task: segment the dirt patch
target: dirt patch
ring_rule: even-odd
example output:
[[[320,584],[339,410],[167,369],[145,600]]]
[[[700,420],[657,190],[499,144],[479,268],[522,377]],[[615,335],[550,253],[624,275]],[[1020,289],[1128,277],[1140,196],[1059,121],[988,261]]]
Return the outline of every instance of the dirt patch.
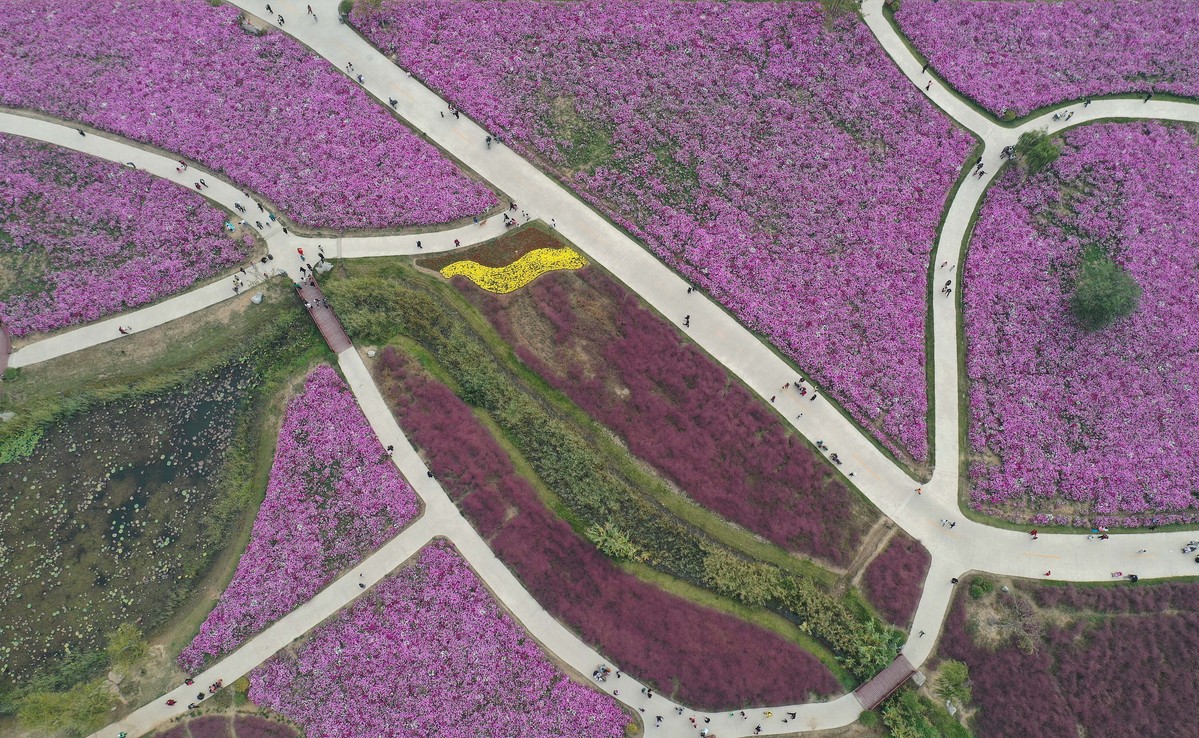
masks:
[[[887,547],[897,531],[893,522],[881,515],[859,544],[859,551],[839,581],[836,590],[838,594],[842,593],[851,585],[857,587],[860,581],[862,574],[870,563]]]
[[[969,614],[969,621],[974,641],[981,647],[993,650],[1011,643],[1027,654],[1035,653],[1040,647],[1046,625],[1052,622],[1064,624],[1072,620],[1063,613],[1054,612],[1052,619],[1046,615],[1048,611],[1036,606],[1031,597],[1022,593],[1008,581],[997,583],[995,590],[972,602]]]
[[[571,246],[555,232],[539,224],[527,224],[496,238],[470,248],[417,260],[416,264],[421,267],[437,271],[453,263],[464,260],[474,261],[485,266],[496,268],[509,265],[528,252],[541,248],[558,249]]]

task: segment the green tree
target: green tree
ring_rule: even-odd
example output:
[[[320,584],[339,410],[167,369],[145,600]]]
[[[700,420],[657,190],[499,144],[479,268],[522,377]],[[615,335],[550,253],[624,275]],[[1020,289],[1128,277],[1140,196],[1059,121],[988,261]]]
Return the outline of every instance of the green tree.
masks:
[[[1021,135],[1016,145],[1015,152],[1023,167],[1026,174],[1030,176],[1040,171],[1049,165],[1061,155],[1061,146],[1056,142],[1043,130],[1038,131],[1029,131]]]
[[[1072,312],[1083,328],[1089,331],[1099,330],[1132,313],[1137,307],[1141,294],[1141,288],[1132,277],[1101,250],[1096,247],[1084,250],[1070,301]]]
[[[974,578],[969,585],[969,595],[972,599],[979,600],[987,594],[993,590],[993,583],[987,578],[979,576]]]
[[[903,636],[899,631],[883,626],[876,620],[870,620],[860,627],[858,636],[855,643],[855,660],[861,673],[874,674],[886,668],[896,657],[902,644]]]
[[[967,665],[961,661],[953,660],[946,660],[940,666],[934,692],[943,699],[949,702],[956,703],[960,706],[967,704],[972,700],[972,688]]]
[[[940,734],[928,719],[918,693],[912,689],[904,688],[884,703],[882,710],[882,720],[889,730],[892,738],[939,738]]]
[[[107,637],[106,650],[110,663],[114,666],[121,667],[127,667],[141,659],[147,653],[147,645],[143,639],[143,633],[131,623],[123,623],[116,630],[109,633]]]

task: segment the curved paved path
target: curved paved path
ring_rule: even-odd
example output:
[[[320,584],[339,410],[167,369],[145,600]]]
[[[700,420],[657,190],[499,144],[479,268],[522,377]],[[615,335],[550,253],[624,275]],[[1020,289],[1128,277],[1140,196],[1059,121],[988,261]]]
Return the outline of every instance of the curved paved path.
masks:
[[[480,223],[410,234],[330,237],[297,235],[293,232],[284,233],[279,223],[258,228],[251,222],[248,227],[264,239],[269,253],[276,258],[267,265],[247,263],[248,275],[241,280],[248,287],[235,294],[232,287],[236,272],[146,306],[128,311],[29,342],[14,351],[9,358],[10,367],[27,366],[120,338],[119,327],[132,327],[134,333],[163,324],[253,291],[252,285],[282,271],[294,274],[301,264],[296,249],[301,248],[313,255],[322,245],[328,258],[349,258],[437,253],[471,246],[504,234],[503,220],[496,215]],[[177,172],[178,158],[104,132],[88,129],[87,136],[79,136],[79,126],[0,110],[0,132],[45,142],[121,164],[132,163],[140,170],[176,183],[194,193],[192,184],[202,176],[210,186],[199,193],[226,213],[233,223],[240,218],[233,205],[239,202],[253,210],[253,204],[238,186],[201,167],[192,166],[183,173]]]
[[[827,403],[806,403],[786,393],[775,406],[805,436],[822,439],[846,461],[843,472],[855,471],[855,483],[884,512],[931,551],[932,564],[911,631],[916,634],[902,652],[917,667],[931,654],[952,595],[951,578],[971,569],[1023,577],[1039,577],[1048,569],[1056,580],[1107,580],[1111,569],[1133,569],[1147,579],[1193,573],[1194,563],[1173,551],[1186,533],[1128,534],[1089,543],[1082,535],[1045,535],[1035,542],[1022,532],[998,529],[960,518],[958,506],[958,360],[956,300],[933,300],[935,447],[940,464],[919,496],[913,480]],[[378,99],[398,98],[398,113],[502,191],[523,203],[534,203],[564,234],[681,328],[683,314],[692,315],[691,337],[765,399],[796,373],[705,296],[685,293],[685,282],[579,200],[508,149],[484,147],[485,131],[470,121],[439,117],[446,103],[395,66],[345,26],[325,21],[315,24],[296,22],[284,29],[341,69],[348,60],[367,78],[366,89]],[[481,541],[424,468],[387,409],[354,348],[339,354],[341,366],[381,441],[396,445],[395,461],[425,502],[423,517],[333,585],[197,678],[198,685],[220,678],[232,681],[360,594],[355,580],[376,582],[437,534],[453,541],[505,605],[549,650],[586,675],[602,659],[541,608]],[[1000,170],[999,151],[1028,129],[1068,127],[1052,120],[1052,111],[1016,127],[1004,127],[983,116],[951,92],[934,84],[932,100],[986,143],[984,179],[968,177],[955,195],[932,259],[960,265],[969,221],[993,175]],[[773,707],[774,718],[746,721],[724,714],[711,715],[713,732],[724,736],[749,734],[759,721],[765,734],[834,728],[850,723],[861,711],[851,694],[826,703]],[[1096,100],[1089,108],[1059,106],[1076,112],[1069,126],[1115,117],[1199,121],[1199,105],[1131,100]],[[866,0],[862,14],[889,55],[914,83],[923,88],[922,68],[881,13],[882,0]],[[137,736],[179,712],[158,701],[95,735],[109,737],[124,729]],[[621,694],[622,702],[667,718],[660,735],[694,735],[694,730],[659,695],[649,704],[638,694]],[[277,0],[272,6],[287,17],[302,19],[305,3]],[[333,18],[333,2],[325,0],[317,8],[322,17]],[[233,2],[254,15],[262,11],[245,0]],[[801,715],[785,726],[780,719],[789,710]],[[954,529],[939,525],[942,517],[958,521]],[[801,423],[790,419],[801,409],[805,414]]]

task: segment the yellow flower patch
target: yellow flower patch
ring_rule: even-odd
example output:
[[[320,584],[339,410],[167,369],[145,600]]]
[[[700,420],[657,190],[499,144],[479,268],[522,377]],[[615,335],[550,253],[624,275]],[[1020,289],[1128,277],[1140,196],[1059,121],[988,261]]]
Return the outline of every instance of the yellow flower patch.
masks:
[[[568,247],[558,249],[541,248],[528,252],[511,264],[497,268],[485,266],[476,262],[465,260],[452,263],[439,271],[443,277],[448,278],[458,275],[465,276],[482,289],[499,294],[505,294],[525,286],[539,276],[550,271],[581,268],[587,265],[586,261],[578,252]]]

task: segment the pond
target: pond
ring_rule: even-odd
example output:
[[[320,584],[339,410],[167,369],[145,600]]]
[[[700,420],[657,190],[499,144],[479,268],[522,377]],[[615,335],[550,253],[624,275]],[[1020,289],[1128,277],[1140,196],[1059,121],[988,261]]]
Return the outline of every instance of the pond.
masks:
[[[242,364],[232,363],[169,389],[136,397],[98,403],[50,425],[30,457],[0,466],[0,591],[0,685],[21,679],[34,667],[60,654],[102,648],[105,634],[126,621],[148,630],[168,617],[181,605],[207,564],[206,550],[224,539],[210,534],[208,519],[223,492],[219,474],[238,425],[237,421],[253,392],[253,370]]]

